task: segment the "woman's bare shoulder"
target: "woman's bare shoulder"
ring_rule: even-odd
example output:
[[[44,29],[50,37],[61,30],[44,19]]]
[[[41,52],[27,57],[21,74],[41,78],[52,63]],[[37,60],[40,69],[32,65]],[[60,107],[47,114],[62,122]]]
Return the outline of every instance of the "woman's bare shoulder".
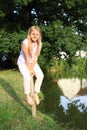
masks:
[[[28,39],[27,38],[22,41],[22,45],[24,45],[28,46]]]

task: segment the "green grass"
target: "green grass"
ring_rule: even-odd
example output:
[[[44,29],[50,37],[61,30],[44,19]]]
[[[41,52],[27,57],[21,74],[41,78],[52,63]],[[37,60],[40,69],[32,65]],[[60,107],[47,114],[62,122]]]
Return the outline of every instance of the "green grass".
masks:
[[[44,114],[37,110],[37,117],[35,118],[32,117],[31,112],[31,107],[23,102],[24,95],[23,92],[23,84],[22,77],[18,71],[12,70],[3,70],[5,71],[0,71],[0,130],[68,130],[68,128],[61,128],[61,126],[55,122],[52,118],[47,115]],[[74,130],[73,128],[72,130]]]

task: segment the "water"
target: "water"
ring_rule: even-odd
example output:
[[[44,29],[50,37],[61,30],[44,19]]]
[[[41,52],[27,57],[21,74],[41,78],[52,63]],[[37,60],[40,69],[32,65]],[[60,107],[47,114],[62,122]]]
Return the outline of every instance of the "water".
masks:
[[[79,91],[81,87],[81,83],[79,79],[77,78],[68,79],[70,78],[66,79],[60,79],[57,83],[65,96],[69,99],[71,100]]]
[[[52,79],[48,78],[50,79],[45,79],[42,90],[45,96],[45,100],[41,103],[40,108],[40,110],[46,114],[46,113],[52,116],[53,116],[54,120],[59,121],[57,122],[64,126],[63,127],[67,125],[74,130],[87,130],[87,79],[83,78],[82,79],[76,78],[60,79],[56,82],[58,83],[52,81]]]
[[[67,78],[69,79],[60,79],[57,83],[62,92],[62,95],[60,97],[60,101],[59,105],[60,109],[62,106],[63,110],[62,112],[64,116],[63,119],[64,122],[70,124],[68,125],[74,127],[74,129],[77,129],[78,128],[82,130],[82,129],[85,130],[87,129],[87,124],[86,126],[87,120],[87,79],[71,78]],[[58,114],[58,111],[57,112]]]
[[[74,105],[77,107],[80,112],[84,112],[84,110],[83,107],[81,106],[82,103],[84,105],[84,107],[87,113],[87,95],[84,96],[77,96],[73,98],[72,100],[69,100],[65,96],[62,96],[60,97],[60,104],[59,104],[60,107],[62,105],[64,109],[64,112],[67,113],[68,107],[69,104],[71,104],[71,103],[75,103]],[[76,102],[76,103],[75,102]]]
[[[79,104],[84,104],[85,107],[87,107],[87,79],[80,79],[76,78],[68,79],[70,78],[66,79],[60,79],[57,83],[59,86],[61,90],[64,95],[65,96],[62,96],[60,97],[61,103],[60,103],[63,107],[65,111],[66,111],[68,104],[76,101],[79,100],[79,103],[78,101],[77,106],[79,106]],[[82,109],[78,107],[78,108],[82,113]]]

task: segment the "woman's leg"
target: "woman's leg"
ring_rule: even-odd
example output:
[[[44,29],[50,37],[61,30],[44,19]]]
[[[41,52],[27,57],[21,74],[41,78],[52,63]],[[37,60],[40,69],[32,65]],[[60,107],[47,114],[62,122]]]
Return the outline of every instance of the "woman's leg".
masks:
[[[41,69],[37,63],[34,68],[36,78],[35,85],[35,94],[36,104],[38,105],[40,102],[38,95],[38,94],[40,91],[42,83],[44,76],[44,75]]]
[[[21,74],[22,74],[23,78],[24,92],[26,100],[27,103],[31,105],[33,104],[33,101],[29,94],[30,94],[30,77],[31,79],[30,74],[29,70],[28,70],[26,65],[24,64],[18,66]]]
[[[44,75],[41,69],[37,63],[34,68],[36,78],[35,85],[35,92],[39,93],[41,88],[42,83],[44,76]]]

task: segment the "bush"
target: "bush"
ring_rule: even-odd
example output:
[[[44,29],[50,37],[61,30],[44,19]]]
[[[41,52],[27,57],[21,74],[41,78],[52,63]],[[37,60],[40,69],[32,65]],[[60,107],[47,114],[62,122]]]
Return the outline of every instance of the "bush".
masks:
[[[0,66],[2,66],[2,64],[8,64],[6,63],[10,62],[9,65],[4,66],[8,68],[8,66],[11,67],[11,66],[15,66],[17,58],[19,54],[21,46],[21,41],[26,37],[26,33],[24,31],[20,31],[20,33],[15,32],[11,33],[9,33],[3,29],[1,30],[0,31],[0,59],[1,61]],[[5,57],[4,61],[3,62],[3,57]],[[6,56],[7,54],[7,58]]]

